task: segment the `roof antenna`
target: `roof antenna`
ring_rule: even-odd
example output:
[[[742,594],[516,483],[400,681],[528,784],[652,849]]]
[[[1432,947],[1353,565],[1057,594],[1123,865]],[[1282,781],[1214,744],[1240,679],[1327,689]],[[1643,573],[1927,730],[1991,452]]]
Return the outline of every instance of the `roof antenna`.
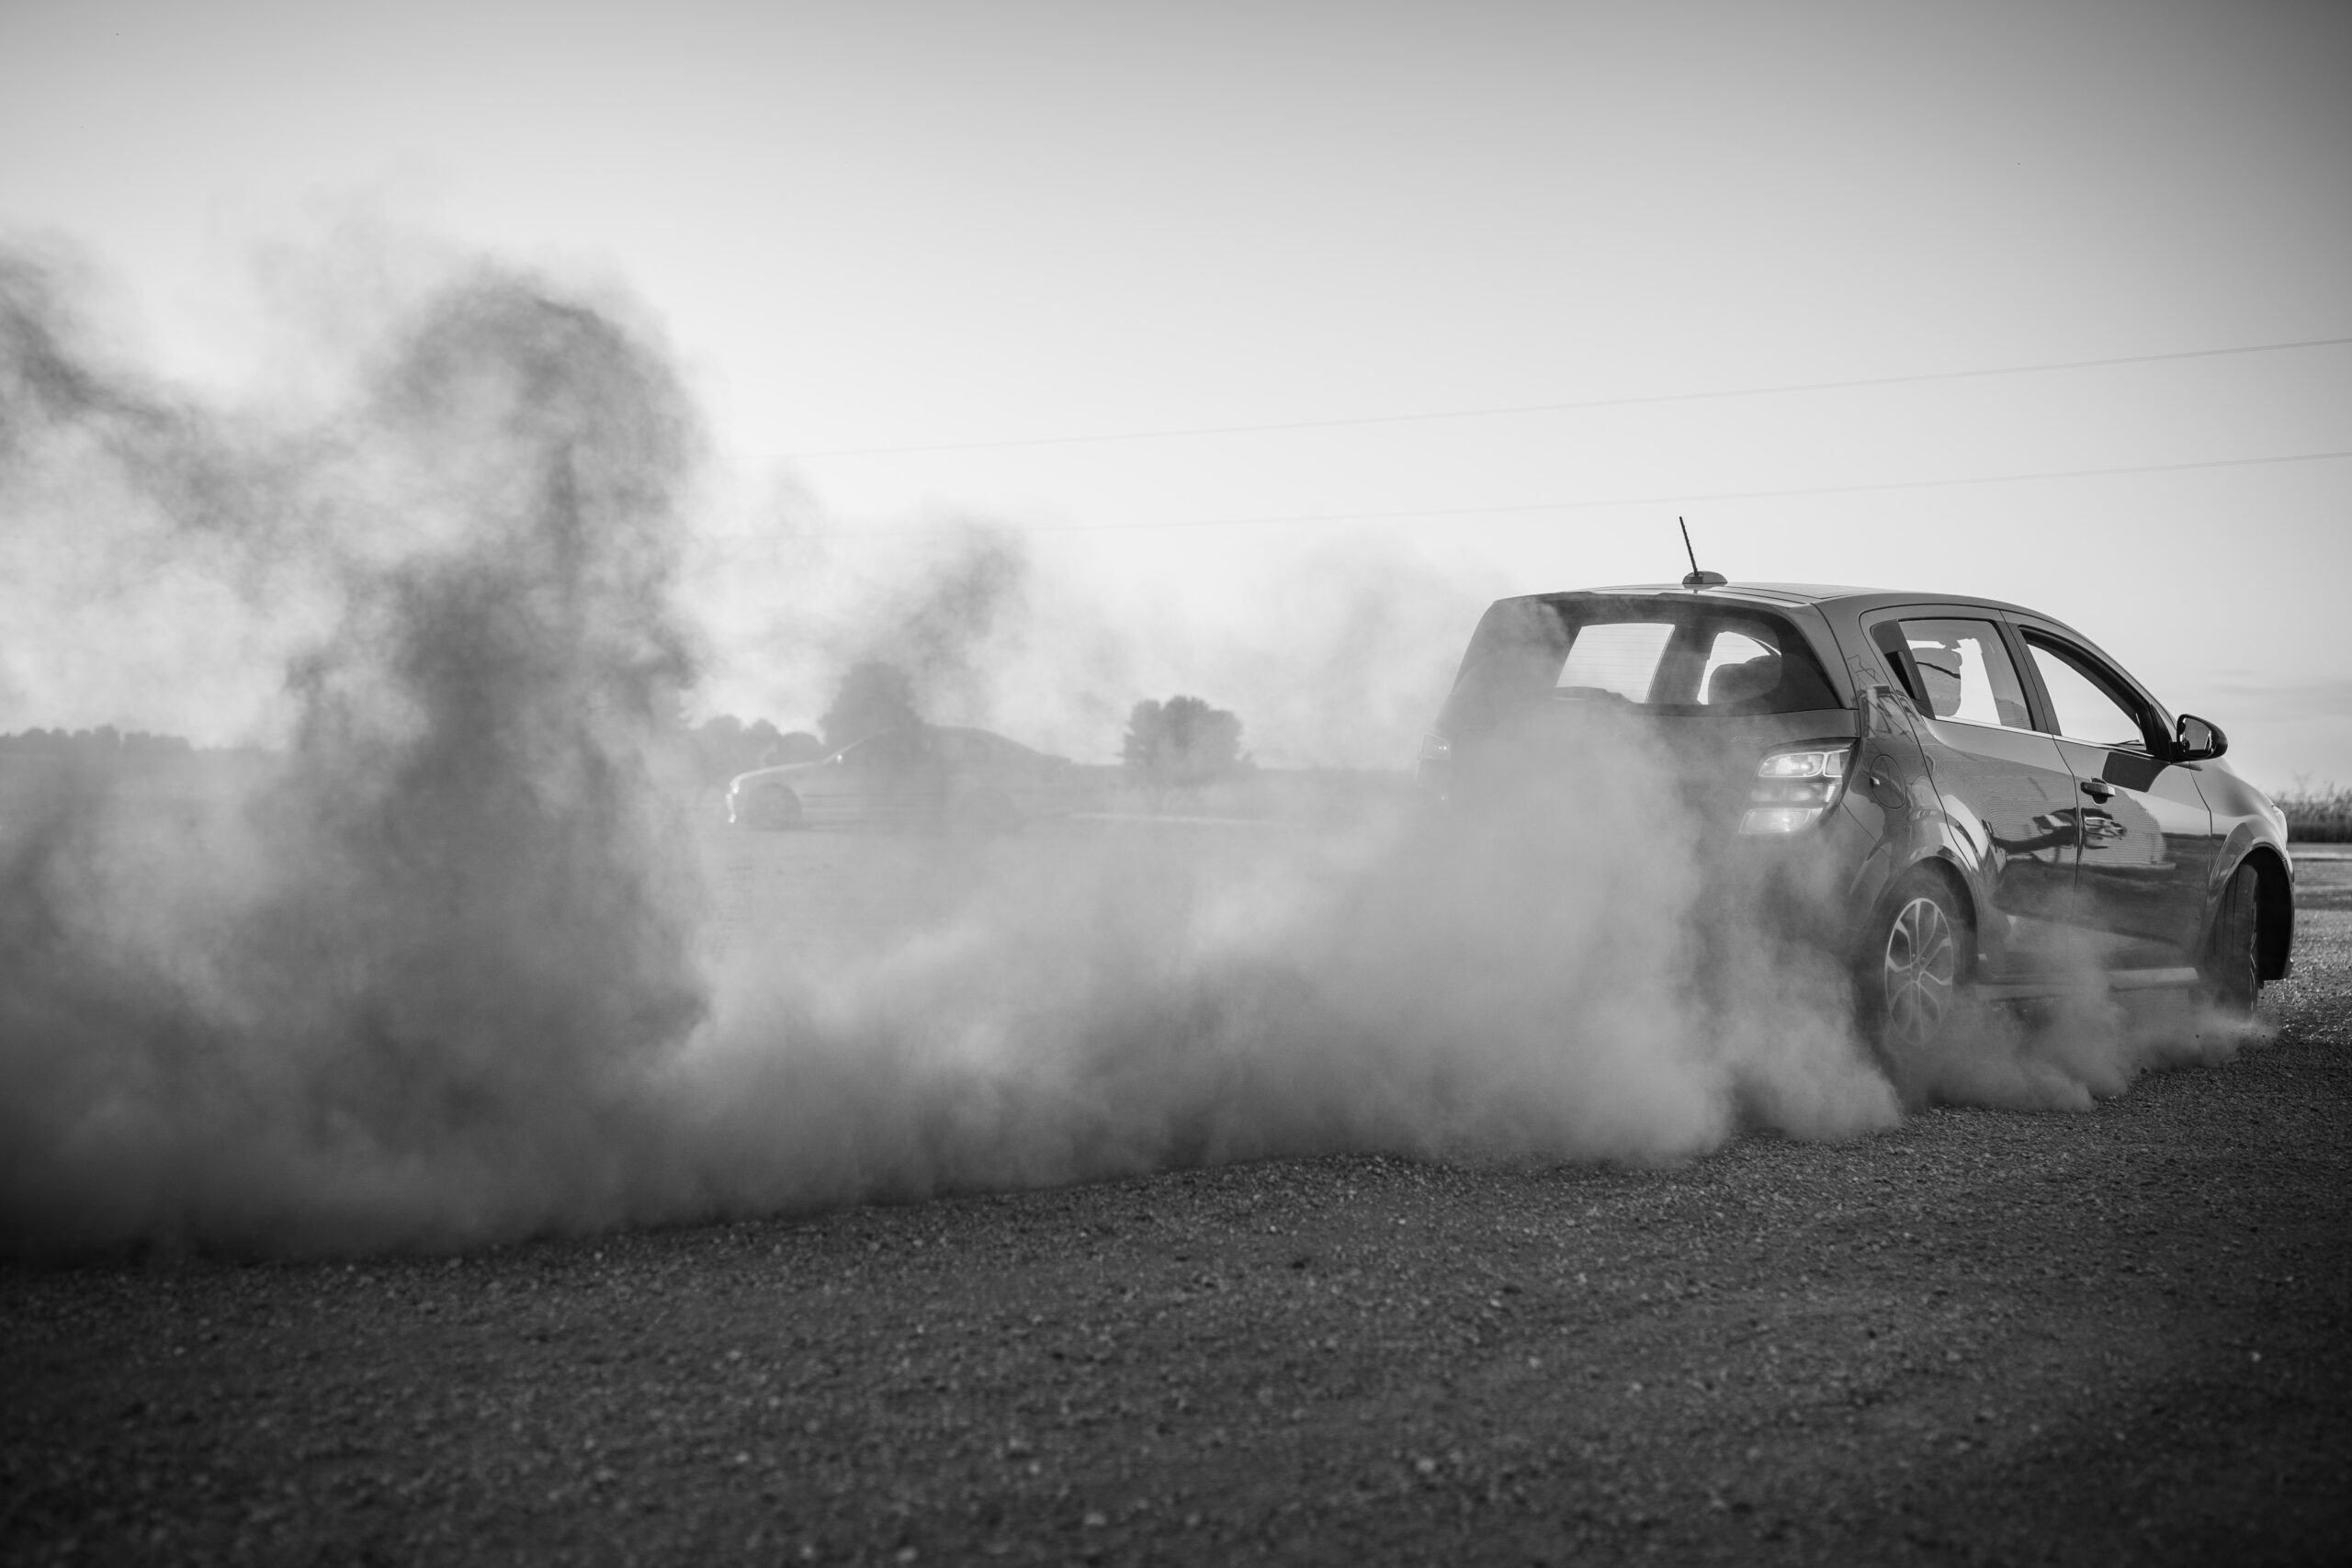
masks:
[[[1701,570],[1698,566],[1688,531],[1687,522],[1678,514],[1678,521],[1691,565],[1692,570],[1682,579],[1682,586],[1689,588],[1725,585],[1727,580],[1721,574]]]

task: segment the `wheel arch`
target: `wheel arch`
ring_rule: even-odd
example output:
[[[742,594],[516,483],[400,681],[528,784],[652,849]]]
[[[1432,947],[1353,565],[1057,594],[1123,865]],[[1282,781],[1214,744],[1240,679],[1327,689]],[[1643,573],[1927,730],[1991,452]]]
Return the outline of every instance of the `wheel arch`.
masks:
[[[1967,927],[1968,940],[1962,946],[1971,976],[1982,967],[1982,925],[1975,897],[1965,870],[1946,854],[1931,852],[1914,860],[1891,877],[1876,904],[1869,931],[1875,932],[1894,913],[1896,896],[1912,881],[1923,878],[1937,881],[1953,902],[1955,911]]]
[[[2256,975],[2265,983],[2287,977],[2293,936],[2294,914],[2291,877],[2284,859],[2267,844],[2256,844],[2246,852],[2230,874],[2234,875],[2238,868],[2251,869],[2256,874]]]
[[[804,825],[807,819],[806,802],[798,791],[781,780],[763,780],[742,794],[740,825],[766,829],[792,829]]]

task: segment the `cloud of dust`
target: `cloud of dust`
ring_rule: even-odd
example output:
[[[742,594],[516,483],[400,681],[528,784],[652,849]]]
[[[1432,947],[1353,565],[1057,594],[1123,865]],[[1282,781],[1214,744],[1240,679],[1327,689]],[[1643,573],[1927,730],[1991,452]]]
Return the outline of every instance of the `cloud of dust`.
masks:
[[[1245,750],[1264,766],[1392,769],[1408,756],[1449,686],[1464,631],[1500,589],[1464,563],[1428,556],[1374,534],[1295,552],[1268,548],[1247,579],[1224,584],[1205,607],[1167,593],[1159,582],[1089,570],[983,517],[956,516],[916,535],[843,542],[832,536],[815,498],[782,486],[780,499],[719,523],[691,539],[682,596],[707,640],[705,700],[711,710],[767,716],[786,728],[812,728],[847,669],[872,659],[908,671],[928,719],[1003,730],[1044,750],[1090,761],[1116,760],[1119,737],[1136,701],[1191,693],[1242,716]]]
[[[666,592],[676,548],[675,497],[695,452],[694,425],[661,363],[605,316],[492,272],[450,282],[401,325],[347,405],[308,429],[259,433],[110,375],[74,352],[74,322],[21,265],[1,300],[13,611],[55,644],[35,689],[51,705],[74,701],[73,660],[86,661],[80,699],[105,698],[108,670],[148,660],[139,623],[159,618],[203,698],[207,669],[223,667],[250,701],[254,622],[283,712],[284,750],[141,778],[35,767],[9,776],[0,846],[0,1227],[30,1246],[153,1238],[302,1249],[512,1233],[614,1201],[608,1146],[637,1135],[644,1070],[701,1016],[692,850],[662,780],[662,738],[691,667]],[[277,624],[277,589],[303,608]]]
[[[1145,827],[1116,836],[913,851],[872,909],[842,897],[822,914],[845,929],[824,933],[780,886],[768,894],[775,922],[723,956],[714,1020],[678,1065],[704,1156],[741,1182],[729,1201],[752,1207],[1094,1177],[1195,1162],[1373,1147],[1464,1158],[1677,1158],[1717,1146],[1743,1124],[1834,1137],[1894,1122],[1893,1094],[1851,1043],[1843,976],[1734,923],[1700,942],[1708,891],[1693,859],[1657,851],[1682,834],[1667,765],[1630,727],[1546,751],[1540,802],[1471,821],[1374,813],[1340,830],[1204,835]]]
[[[1891,1075],[1906,1104],[1947,1103],[2020,1110],[2088,1111],[2097,1100],[2120,1095],[2143,1073],[2227,1063],[2245,1045],[2265,1043],[2276,1030],[2266,1020],[2230,1015],[2199,996],[2185,1005],[2177,993],[2169,991],[2113,992],[2107,988],[2087,952],[2062,957],[2071,987],[2055,996],[2009,1007],[1975,1006],[1962,1012],[1925,1061],[1899,1065]]]
[[[674,750],[699,636],[678,608],[699,436],[681,389],[628,314],[492,268],[450,274],[354,356],[349,394],[303,419],[238,417],[104,366],[51,273],[16,260],[0,268],[0,511],[7,534],[11,639],[0,725],[111,721],[280,744],[143,771],[0,761],[0,1249],[49,1252],[146,1245],[297,1253],[469,1245],[535,1234],[1109,1176],[1205,1161],[1368,1148],[1477,1159],[1685,1158],[1751,1127],[1836,1138],[1893,1124],[1898,1100],[1853,1038],[1845,976],[1737,916],[1698,863],[1670,765],[1634,726],[1530,739],[1530,800],[1470,819],[1430,818],[1401,801],[1320,824],[1229,830],[1039,824],[1024,836],[724,834],[708,821]],[[1037,660],[1021,553],[977,534],[888,594],[837,656],[898,658],[949,701],[987,707],[993,678]],[[1322,712],[1344,715],[1373,647],[1409,620],[1394,589],[1360,577],[1343,606]],[[1929,1090],[2002,1102],[2058,1103],[2129,1080],[2116,1052]]]

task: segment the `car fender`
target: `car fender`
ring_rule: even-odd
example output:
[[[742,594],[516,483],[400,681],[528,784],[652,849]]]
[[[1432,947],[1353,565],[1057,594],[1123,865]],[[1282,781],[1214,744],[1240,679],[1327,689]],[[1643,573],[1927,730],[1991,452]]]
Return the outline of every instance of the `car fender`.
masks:
[[[1972,836],[1968,824],[1954,819],[1937,786],[1920,744],[1907,700],[1871,676],[1875,673],[1857,661],[1851,671],[1863,735],[1857,758],[1858,776],[1850,782],[1845,807],[1873,843],[1847,885],[1845,902],[1854,941],[1879,917],[1888,891],[1916,867],[1930,860],[1939,861],[1967,903],[1972,925],[1979,924],[1984,900],[1975,870],[1981,863],[1982,828]]]
[[[1983,831],[1962,806],[1957,818],[1939,797],[1932,809],[1914,818],[1911,831],[1887,837],[1883,876],[1867,900],[1857,898],[1856,908],[1867,911],[1866,921],[1875,923],[1890,891],[1919,869],[1927,868],[1947,884],[1959,900],[1973,941],[1973,962],[1980,968],[1985,960],[1985,910],[1991,907],[1989,871],[1984,862]]]
[[[1868,908],[1873,926],[1885,918],[1893,891],[1922,870],[1935,876],[1953,896],[1971,932],[1970,972],[1981,973],[1985,962],[1983,910],[1989,907],[1979,881],[1946,847],[1939,846],[1930,852],[1913,856],[1893,875]]]
[[[2295,918],[2292,862],[2283,847],[2261,833],[2253,823],[2242,821],[2233,827],[2215,860],[2215,874],[2206,892],[2199,931],[2199,953],[2210,942],[2226,887],[2240,869],[2252,864],[2263,877],[2258,891],[2262,937],[2257,960],[2259,977],[2266,982],[2286,979],[2291,973]]]
[[[2225,889],[2238,870],[2251,863],[2265,874],[2260,891],[2263,937],[2258,971],[2263,981],[2284,979],[2290,970],[2294,919],[2295,868],[2288,841],[2284,815],[2267,796],[2236,774],[2225,761],[2213,760],[2189,765],[2222,839],[2205,893],[2199,928],[2199,953],[2211,937]]]

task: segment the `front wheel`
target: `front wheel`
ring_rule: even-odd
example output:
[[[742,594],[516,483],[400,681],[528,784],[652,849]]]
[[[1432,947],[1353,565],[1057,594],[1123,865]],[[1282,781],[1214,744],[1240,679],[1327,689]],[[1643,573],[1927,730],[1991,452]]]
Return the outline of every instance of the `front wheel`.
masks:
[[[1907,877],[1883,907],[1863,946],[1858,974],[1861,1018],[1880,1056],[1901,1085],[1942,1040],[1960,1012],[1970,975],[1968,924],[1951,891],[1934,876]]]
[[[2240,865],[2224,887],[2207,946],[2205,960],[2199,966],[2202,984],[2214,1007],[2229,1020],[2239,1022],[2252,1016],[2260,991],[2259,944],[2259,908],[2257,874],[2252,866]]]
[[[804,818],[800,798],[792,789],[779,785],[763,785],[749,793],[743,803],[736,825],[750,829],[778,830],[796,829],[802,826]]]

